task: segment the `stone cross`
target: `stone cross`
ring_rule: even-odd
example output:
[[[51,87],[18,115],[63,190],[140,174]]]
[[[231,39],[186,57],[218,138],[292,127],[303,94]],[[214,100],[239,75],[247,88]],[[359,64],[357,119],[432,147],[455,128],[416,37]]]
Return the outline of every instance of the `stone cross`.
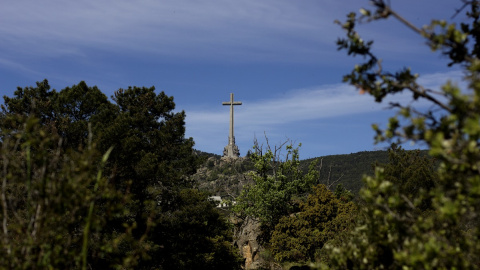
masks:
[[[235,158],[239,156],[240,155],[238,147],[235,145],[234,128],[234,105],[242,105],[242,102],[234,102],[234,94],[230,92],[230,101],[228,102],[222,102],[222,105],[229,105],[230,107],[230,120],[229,137],[228,144],[224,149],[223,156],[226,157],[230,157]]]

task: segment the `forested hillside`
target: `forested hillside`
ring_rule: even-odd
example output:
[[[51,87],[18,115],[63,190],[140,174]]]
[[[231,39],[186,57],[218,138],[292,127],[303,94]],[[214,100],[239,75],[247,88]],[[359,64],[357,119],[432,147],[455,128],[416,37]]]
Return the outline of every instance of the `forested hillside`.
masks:
[[[324,184],[332,190],[339,184],[349,190],[356,196],[363,185],[362,179],[364,175],[373,176],[376,164],[388,164],[388,151],[379,151],[364,151],[356,153],[337,155],[322,156],[315,158],[300,160],[300,167],[305,173],[308,169],[308,165],[318,159],[316,168],[319,172],[317,183]],[[243,186],[249,181],[248,173],[254,169],[253,163],[248,157],[244,157],[237,160],[228,161],[222,161],[220,156],[199,151],[198,155],[205,158],[204,164],[199,168],[198,173],[194,176],[202,190],[221,196],[238,195]],[[420,153],[423,157],[428,154],[426,150],[421,150]]]
[[[306,168],[310,162],[316,159],[320,160],[317,167],[320,173],[319,179],[321,183],[334,189],[337,184],[342,184],[347,189],[357,195],[363,185],[362,176],[373,176],[375,172],[375,165],[380,164],[387,164],[389,155],[387,150],[379,151],[364,151],[355,153],[338,155],[332,155],[303,160],[301,162],[303,167]],[[413,151],[419,151],[420,156],[428,156],[428,150],[410,150]]]
[[[319,182],[333,189],[334,189],[337,184],[342,184],[347,189],[351,191],[355,194],[358,194],[358,192],[363,185],[362,178],[364,175],[368,175],[372,176],[374,173],[374,166],[378,163],[387,163],[388,159],[388,151],[364,151],[362,152],[339,155],[332,155],[315,158],[302,161],[302,165],[306,168],[309,163],[318,158],[317,170],[318,169],[320,173],[319,178]]]

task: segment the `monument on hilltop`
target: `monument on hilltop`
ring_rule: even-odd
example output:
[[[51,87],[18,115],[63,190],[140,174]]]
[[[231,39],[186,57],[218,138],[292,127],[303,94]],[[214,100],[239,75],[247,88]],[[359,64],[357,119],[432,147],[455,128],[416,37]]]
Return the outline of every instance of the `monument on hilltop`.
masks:
[[[223,153],[223,157],[234,158],[235,158],[239,157],[240,153],[238,147],[235,143],[234,130],[234,105],[242,105],[242,102],[234,102],[234,94],[230,92],[230,101],[228,102],[222,102],[222,105],[229,105],[230,107],[230,120],[229,135],[228,144],[224,149]]]

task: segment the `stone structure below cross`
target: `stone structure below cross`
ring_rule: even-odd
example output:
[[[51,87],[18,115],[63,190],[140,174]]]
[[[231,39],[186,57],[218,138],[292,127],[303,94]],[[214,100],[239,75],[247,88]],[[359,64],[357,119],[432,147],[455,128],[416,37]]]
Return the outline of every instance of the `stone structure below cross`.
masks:
[[[225,157],[235,158],[239,157],[240,153],[238,147],[235,143],[234,130],[234,105],[242,105],[242,102],[234,102],[234,94],[230,92],[230,101],[228,102],[222,102],[222,105],[229,105],[230,107],[230,121],[229,134],[228,145],[224,148],[223,155]]]

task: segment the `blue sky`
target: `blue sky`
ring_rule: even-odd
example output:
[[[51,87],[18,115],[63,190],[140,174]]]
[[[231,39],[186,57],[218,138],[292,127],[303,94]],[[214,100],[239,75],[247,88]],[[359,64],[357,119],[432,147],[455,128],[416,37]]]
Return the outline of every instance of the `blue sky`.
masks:
[[[220,104],[229,100],[229,93],[234,92],[236,100],[244,102],[242,106],[235,106],[235,137],[242,156],[250,149],[256,136],[262,142],[266,133],[272,146],[288,139],[301,144],[300,158],[382,149],[386,145],[374,145],[372,123],[384,124],[392,112],[385,109],[388,104],[375,104],[371,97],[359,94],[351,87],[341,82],[343,77],[360,59],[348,58],[344,52],[336,50],[335,41],[344,34],[339,26],[333,23],[335,19],[344,20],[347,13],[369,6],[369,1],[349,0],[148,0],[96,0],[74,1],[52,0],[8,0],[0,2],[0,95],[12,96],[17,86],[25,87],[47,78],[53,88],[60,90],[84,80],[90,86],[96,85],[109,97],[116,90],[130,86],[152,86],[174,97],[178,110],[186,110],[186,136],[193,137],[199,150],[220,154],[228,141],[229,108]],[[446,68],[447,60],[438,53],[431,53],[422,39],[395,20],[362,25],[358,28],[365,39],[375,38],[374,49],[383,60],[384,67],[397,69],[409,65],[427,85],[437,88],[449,78],[461,83],[461,72]],[[426,24],[433,18],[450,18],[462,2],[447,0],[390,0],[394,9],[418,26]],[[456,19],[463,19],[461,14]]]

